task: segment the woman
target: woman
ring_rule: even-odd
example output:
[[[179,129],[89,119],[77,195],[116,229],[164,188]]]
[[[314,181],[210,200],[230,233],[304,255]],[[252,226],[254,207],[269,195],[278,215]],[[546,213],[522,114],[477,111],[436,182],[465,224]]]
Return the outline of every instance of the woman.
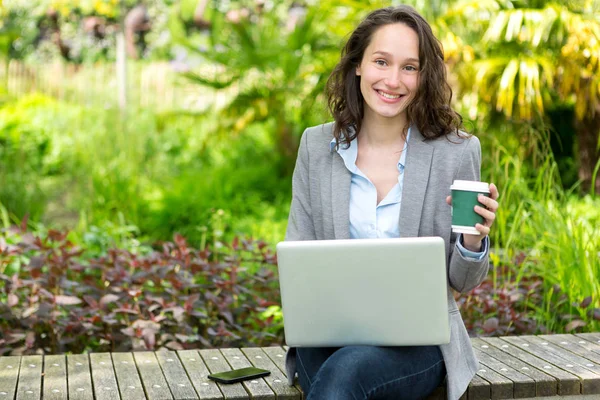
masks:
[[[468,291],[480,284],[488,272],[489,233],[498,207],[498,190],[494,184],[490,185],[491,197],[481,197],[475,211],[484,217],[485,223],[476,225],[479,235],[458,235],[451,233],[450,187],[454,179],[480,180],[480,145],[478,139],[460,131],[463,118],[450,108],[451,90],[446,80],[442,49],[426,21],[410,6],[398,6],[373,11],[353,32],[342,53],[342,58],[328,80],[329,106],[335,122],[307,129],[302,137],[293,178],[293,194],[286,240],[316,240],[387,237],[440,236],[446,241],[448,285],[459,292]],[[450,289],[448,295],[451,343],[440,346],[402,347],[348,346],[341,348],[291,348],[286,359],[290,383],[297,371],[300,384],[308,399],[423,399],[446,380],[448,399],[458,399],[465,390],[478,368],[465,327]]]

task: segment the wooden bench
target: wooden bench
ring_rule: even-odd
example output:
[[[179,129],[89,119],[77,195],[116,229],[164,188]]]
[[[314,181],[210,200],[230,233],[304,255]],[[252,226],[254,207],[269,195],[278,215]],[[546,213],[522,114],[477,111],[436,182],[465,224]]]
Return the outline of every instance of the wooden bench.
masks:
[[[299,387],[288,387],[284,367],[285,349],[281,347],[225,349],[121,353],[93,353],[88,355],[0,356],[0,400],[11,399],[77,400],[148,399],[302,399]],[[600,399],[600,334],[577,334],[573,335],[550,335],[471,339],[480,362],[480,369],[463,398],[467,400],[516,398],[557,400],[562,399]],[[252,365],[270,370],[272,374],[265,378],[229,385],[221,385],[207,379],[209,371],[222,371]],[[444,389],[440,388],[430,399],[444,399]]]

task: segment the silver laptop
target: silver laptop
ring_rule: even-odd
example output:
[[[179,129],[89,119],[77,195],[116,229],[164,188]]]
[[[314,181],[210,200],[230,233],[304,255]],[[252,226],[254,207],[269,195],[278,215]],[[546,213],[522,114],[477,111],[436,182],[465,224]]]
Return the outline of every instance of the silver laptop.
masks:
[[[448,343],[450,338],[448,313],[444,240],[439,237],[421,237],[417,238],[290,241],[277,243],[277,252],[285,336],[287,346],[311,346],[316,347],[354,345],[402,346],[411,345],[434,345]]]

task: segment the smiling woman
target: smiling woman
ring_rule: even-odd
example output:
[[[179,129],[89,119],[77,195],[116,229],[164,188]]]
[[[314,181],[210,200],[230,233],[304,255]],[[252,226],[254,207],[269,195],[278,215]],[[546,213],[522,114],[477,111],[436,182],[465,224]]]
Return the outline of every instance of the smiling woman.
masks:
[[[316,240],[440,236],[445,242],[448,285],[448,317],[451,327],[450,343],[439,345],[382,347],[378,346],[312,347],[290,348],[287,355],[287,376],[292,379],[297,371],[299,382],[309,399],[423,399],[445,380],[449,400],[456,400],[460,397],[477,371],[477,364],[465,327],[450,288],[463,293],[479,285],[488,273],[489,234],[498,206],[496,185],[490,184],[491,197],[482,198],[474,210],[483,217],[483,223],[475,226],[477,234],[456,234],[451,231],[450,187],[454,179],[478,181],[480,176],[481,152],[478,138],[461,131],[462,117],[449,106],[452,93],[446,79],[443,52],[428,23],[410,6],[398,6],[373,11],[353,32],[343,50],[341,59],[328,80],[327,92],[329,107],[335,122],[306,129],[302,137],[293,177],[293,190],[286,240]],[[378,272],[378,265],[365,265],[365,279]]]
[[[398,23],[385,26],[376,31],[371,42],[367,48],[360,64],[356,68],[356,75],[361,77],[360,88],[365,104],[364,125],[370,125],[376,123],[379,118],[394,119],[399,126],[405,126],[407,122],[407,107],[416,95],[419,76],[419,40],[416,32],[404,24]]]

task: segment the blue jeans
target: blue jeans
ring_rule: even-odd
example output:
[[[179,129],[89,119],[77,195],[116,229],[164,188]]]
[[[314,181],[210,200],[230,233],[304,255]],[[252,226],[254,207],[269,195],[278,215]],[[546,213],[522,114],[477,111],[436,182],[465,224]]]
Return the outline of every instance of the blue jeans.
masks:
[[[401,347],[347,346],[340,348],[297,348],[297,369],[299,381],[307,400],[394,399],[423,399],[433,392],[444,380],[446,372],[441,352],[438,346]]]

